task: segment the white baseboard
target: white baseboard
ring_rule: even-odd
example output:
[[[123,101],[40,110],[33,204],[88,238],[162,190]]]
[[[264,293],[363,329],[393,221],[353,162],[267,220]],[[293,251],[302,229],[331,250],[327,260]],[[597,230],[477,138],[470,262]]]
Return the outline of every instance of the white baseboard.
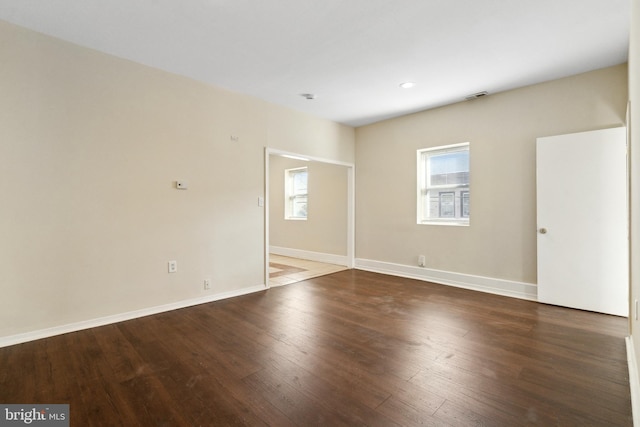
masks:
[[[303,250],[297,249],[274,246],[270,246],[268,251],[272,254],[314,261],[319,262],[345,266],[349,267],[348,258],[347,256],[337,255]]]
[[[633,420],[633,425],[640,426],[640,379],[638,376],[638,368],[634,345],[632,336],[627,336],[626,341],[627,359],[628,365],[631,401]]]
[[[537,301],[537,286],[533,284],[506,280],[451,272],[391,263],[358,258],[355,262],[355,268],[358,269],[420,280],[489,293],[511,297],[528,300]]]
[[[0,348],[40,339],[63,334],[106,325],[165,312],[211,302],[257,292],[268,289],[263,285],[258,285],[252,287],[200,297],[168,304],[113,315],[54,327],[10,336],[0,337]]]

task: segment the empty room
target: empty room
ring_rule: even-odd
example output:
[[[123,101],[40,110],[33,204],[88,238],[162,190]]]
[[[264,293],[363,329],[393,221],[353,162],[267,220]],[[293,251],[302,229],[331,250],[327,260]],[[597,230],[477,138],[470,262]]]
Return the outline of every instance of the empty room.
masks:
[[[196,1],[0,0],[0,425],[117,426],[415,426],[640,426],[640,192],[640,0],[456,0],[338,0]]]

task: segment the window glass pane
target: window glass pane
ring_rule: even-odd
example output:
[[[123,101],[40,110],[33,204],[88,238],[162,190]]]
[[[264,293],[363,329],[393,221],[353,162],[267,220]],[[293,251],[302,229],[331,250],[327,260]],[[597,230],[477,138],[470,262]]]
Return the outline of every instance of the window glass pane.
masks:
[[[439,217],[444,218],[455,218],[455,192],[439,192]]]
[[[429,182],[431,186],[439,185],[460,184],[464,184],[469,182],[469,160],[468,151],[463,152],[457,152],[442,154],[430,155],[428,167],[429,171]]]
[[[307,171],[298,171],[293,174],[293,194],[302,194],[307,192]]]
[[[292,216],[298,218],[307,218],[307,196],[298,196],[293,198],[293,205]]]

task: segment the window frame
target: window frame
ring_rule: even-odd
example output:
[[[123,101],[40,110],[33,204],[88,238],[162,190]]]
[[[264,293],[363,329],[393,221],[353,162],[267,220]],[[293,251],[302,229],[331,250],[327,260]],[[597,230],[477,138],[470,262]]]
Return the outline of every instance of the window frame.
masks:
[[[285,220],[289,220],[304,221],[308,219],[308,169],[307,165],[302,167],[297,167],[284,170],[285,178],[284,200],[285,204]],[[296,193],[294,187],[295,175],[304,171],[307,175],[307,191],[303,193]],[[307,211],[306,216],[294,216],[294,206],[297,198],[305,198],[307,202]]]
[[[470,226],[470,216],[469,214],[471,178],[470,180],[471,159],[470,158],[471,150],[469,141],[461,143],[427,148],[417,149],[417,169],[416,173],[417,179],[417,224],[422,225],[439,225]],[[432,156],[440,154],[458,152],[465,151],[469,154],[469,181],[465,184],[446,184],[432,185],[429,181],[430,176],[428,159]],[[435,190],[449,190],[453,192],[459,192],[460,201],[457,204],[454,196],[454,213],[458,208],[460,212],[460,217],[448,218],[433,218],[429,217],[429,192]],[[443,207],[439,205],[438,209],[439,213]],[[464,201],[465,196],[467,201],[466,207]],[[465,216],[465,206],[467,214]]]

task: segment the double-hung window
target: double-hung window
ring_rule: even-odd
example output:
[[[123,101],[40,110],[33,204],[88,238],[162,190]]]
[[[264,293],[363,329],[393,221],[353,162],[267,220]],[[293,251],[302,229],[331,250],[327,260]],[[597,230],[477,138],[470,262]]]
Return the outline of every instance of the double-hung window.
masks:
[[[287,169],[285,171],[285,219],[300,220],[307,220],[307,204],[308,196],[307,185],[308,171],[306,166],[301,168]]]
[[[417,155],[418,186],[417,207],[417,224],[426,224],[469,225],[470,215],[469,143],[458,144],[418,150]]]

